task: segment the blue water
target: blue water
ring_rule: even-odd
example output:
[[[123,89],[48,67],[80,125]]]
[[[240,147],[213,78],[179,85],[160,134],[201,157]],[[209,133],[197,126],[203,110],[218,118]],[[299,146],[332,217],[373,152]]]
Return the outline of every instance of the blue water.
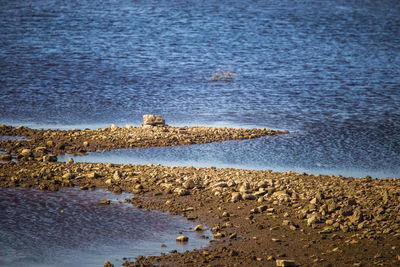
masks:
[[[22,188],[0,188],[0,266],[53,266],[102,266],[107,259],[118,267],[124,262],[122,258],[126,257],[133,261],[138,255],[155,255],[175,249],[180,252],[203,247],[208,245],[209,241],[193,231],[195,224],[181,217],[155,211],[143,211],[129,205],[118,203],[132,197],[128,194],[116,195],[112,193],[99,190],[93,191],[84,191],[77,189],[64,189],[59,192],[51,192]],[[178,244],[175,240],[181,230],[189,238],[189,242],[185,244]],[[110,206],[98,204],[103,199],[111,200]],[[211,236],[211,232],[207,230],[204,235]]]
[[[219,146],[207,146],[205,153],[186,153],[196,155],[191,161],[211,161],[214,154],[219,154],[226,165],[242,159],[239,165],[246,167],[305,170],[313,173],[326,172],[336,174],[387,176],[400,177],[400,2],[396,0],[368,1],[331,0],[327,1],[171,1],[34,1],[2,1],[0,16],[0,123],[36,127],[68,128],[105,127],[112,123],[140,125],[143,114],[150,113],[162,115],[170,125],[204,125],[246,127],[264,127],[297,131],[289,136],[236,143],[221,151]],[[221,70],[237,73],[230,82],[211,82],[211,76]],[[170,158],[170,150],[160,150],[165,156],[160,161]],[[232,158],[231,153],[236,151],[242,155]]]

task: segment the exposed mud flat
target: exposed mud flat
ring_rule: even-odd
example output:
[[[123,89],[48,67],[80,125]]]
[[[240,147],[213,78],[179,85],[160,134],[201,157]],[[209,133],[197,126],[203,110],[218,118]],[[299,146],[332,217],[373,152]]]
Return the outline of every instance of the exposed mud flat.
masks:
[[[191,220],[195,220],[212,229],[215,238],[207,249],[181,253],[171,252],[163,256],[138,257],[135,262],[125,261],[124,266],[152,265],[188,266],[211,265],[290,266],[291,262],[303,266],[394,266],[400,263],[400,179],[373,180],[368,177],[360,179],[332,176],[299,174],[292,172],[252,171],[248,170],[183,167],[170,167],[147,165],[128,165],[77,163],[72,162],[66,163],[30,161],[17,163],[13,162],[0,165],[0,186],[5,187],[33,187],[45,190],[57,190],[63,187],[79,186],[83,190],[102,188],[115,192],[125,192],[134,193],[134,198],[124,200],[140,208],[161,210],[184,216]]]

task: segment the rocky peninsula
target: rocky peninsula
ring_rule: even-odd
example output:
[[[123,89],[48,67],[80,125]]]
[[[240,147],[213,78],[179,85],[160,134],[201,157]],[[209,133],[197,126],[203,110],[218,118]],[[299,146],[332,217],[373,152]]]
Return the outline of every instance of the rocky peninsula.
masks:
[[[57,155],[70,154],[83,155],[89,152],[106,151],[128,148],[144,148],[166,146],[175,146],[184,145],[201,144],[231,140],[242,140],[288,133],[288,131],[282,131],[263,129],[244,129],[228,128],[206,127],[175,127],[151,121],[145,119],[143,125],[135,127],[130,125],[123,127],[119,127],[113,124],[107,128],[78,130],[80,129],[65,130],[35,129],[27,128],[22,126],[16,127],[4,125],[0,125],[0,136],[17,137],[21,137],[7,140],[0,140],[0,147],[6,153],[0,156],[0,160],[10,160],[14,158],[21,161],[55,161]]]
[[[400,179],[391,178],[379,179],[303,174],[292,172],[274,172],[270,170],[257,171],[253,170],[183,167],[172,167],[148,165],[129,165],[67,162],[56,162],[56,156],[65,153],[82,153],[120,148],[180,145],[252,138],[283,133],[264,129],[237,129],[202,127],[152,126],[126,127],[122,128],[115,126],[106,129],[61,131],[57,130],[35,130],[22,127],[0,126],[0,135],[22,136],[26,139],[1,141],[0,146],[7,151],[5,155],[18,160],[0,164],[0,187],[29,187],[44,190],[58,190],[64,187],[78,186],[83,190],[102,188],[118,193],[123,192],[133,193],[134,197],[124,201],[142,209],[153,209],[170,212],[201,223],[195,230],[210,229],[215,237],[207,248],[183,253],[170,252],[159,256],[139,257],[134,261],[125,260],[124,266],[319,266],[398,266],[400,262]],[[106,200],[102,204],[115,205]],[[192,242],[180,236],[183,242]],[[106,262],[105,267],[113,264]]]

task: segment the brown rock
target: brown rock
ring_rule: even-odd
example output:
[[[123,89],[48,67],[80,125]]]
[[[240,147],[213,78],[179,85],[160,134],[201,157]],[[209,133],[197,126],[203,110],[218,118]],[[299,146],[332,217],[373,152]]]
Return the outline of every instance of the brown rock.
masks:
[[[32,152],[30,149],[23,149],[20,154],[25,157],[27,157],[31,156]]]
[[[204,231],[204,227],[200,224],[201,225],[197,225],[194,229],[196,231],[201,231],[199,232]]]
[[[189,238],[187,236],[183,235],[179,236],[176,238],[177,243],[178,242],[188,242]]]
[[[349,216],[353,214],[353,209],[351,205],[346,205],[348,206],[344,206],[341,210],[341,215],[344,216]]]
[[[231,202],[236,202],[242,199],[242,197],[241,193],[237,192],[233,192],[231,196]]]
[[[109,200],[103,199],[105,200],[101,200],[99,203],[99,204],[108,205],[112,202]]]
[[[146,126],[163,126],[165,125],[165,121],[161,116],[146,114],[148,115],[143,115],[143,124]]]
[[[279,267],[293,267],[298,266],[296,265],[294,260],[284,260],[280,259],[278,260],[277,258],[276,262],[276,266]]]
[[[193,189],[195,186],[195,184],[193,180],[191,179],[189,179],[185,181],[182,185],[185,189]]]
[[[10,161],[12,158],[10,154],[1,154],[0,157],[0,161]]]

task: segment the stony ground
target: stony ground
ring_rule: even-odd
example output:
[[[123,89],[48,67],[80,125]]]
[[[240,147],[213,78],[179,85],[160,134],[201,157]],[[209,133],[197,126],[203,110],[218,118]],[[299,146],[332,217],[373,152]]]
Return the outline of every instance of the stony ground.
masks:
[[[0,156],[0,160],[9,160],[13,158],[20,160],[37,160],[42,161],[44,156],[48,156],[44,161],[54,158],[54,156],[66,154],[86,154],[87,152],[104,151],[127,148],[144,148],[164,146],[170,146],[200,144],[230,140],[239,140],[257,138],[263,136],[269,136],[289,133],[286,132],[264,129],[240,129],[208,127],[183,127],[161,126],[156,127],[146,126],[135,127],[128,125],[125,127],[120,127],[113,125],[107,128],[102,128],[95,130],[86,129],[84,130],[58,130],[32,129],[21,126],[16,128],[11,126],[4,125],[0,125],[0,136],[14,136],[25,137],[21,140],[10,140],[0,141],[0,146],[6,153]]]
[[[400,179],[379,179],[300,174],[292,172],[255,171],[232,169],[130,165],[49,162],[46,153],[35,156],[39,141],[6,141],[12,144],[11,155],[22,160],[0,164],[0,187],[31,187],[43,190],[57,190],[63,187],[79,186],[83,190],[102,188],[118,193],[123,191],[134,193],[134,198],[125,201],[139,208],[167,211],[200,222],[204,227],[212,230],[214,238],[206,249],[182,253],[171,252],[157,257],[138,257],[135,262],[125,261],[124,266],[147,266],[156,265],[181,266],[400,266]],[[60,139],[52,138],[52,131],[39,130],[39,135],[33,130],[36,136],[44,136],[48,131],[47,138],[33,138],[47,144],[51,140],[56,145]],[[67,131],[67,136],[85,131]],[[59,153],[50,147],[45,148],[52,153]],[[24,148],[31,150],[29,154],[23,155]],[[113,131],[125,132],[129,130],[117,128]],[[112,129],[95,131],[110,133]],[[21,128],[13,131],[32,131]],[[65,132],[56,130],[57,136]],[[25,142],[35,145],[25,146]],[[23,134],[30,139],[31,135]],[[68,143],[75,144],[73,139]]]
[[[171,253],[158,257],[139,257],[136,262],[125,262],[125,266],[155,265],[186,266],[245,266],[277,266],[277,260],[292,260],[299,266],[398,266],[400,262],[400,179],[374,180],[300,174],[291,172],[283,173],[229,169],[100,164],[82,163],[33,162],[11,162],[0,165],[0,186],[5,187],[33,187],[45,190],[57,190],[63,187],[78,186],[83,190],[102,188],[118,193],[123,191],[134,193],[135,197],[126,201],[140,208],[168,211],[201,222],[203,226],[212,230],[215,238],[207,249],[183,253]]]

